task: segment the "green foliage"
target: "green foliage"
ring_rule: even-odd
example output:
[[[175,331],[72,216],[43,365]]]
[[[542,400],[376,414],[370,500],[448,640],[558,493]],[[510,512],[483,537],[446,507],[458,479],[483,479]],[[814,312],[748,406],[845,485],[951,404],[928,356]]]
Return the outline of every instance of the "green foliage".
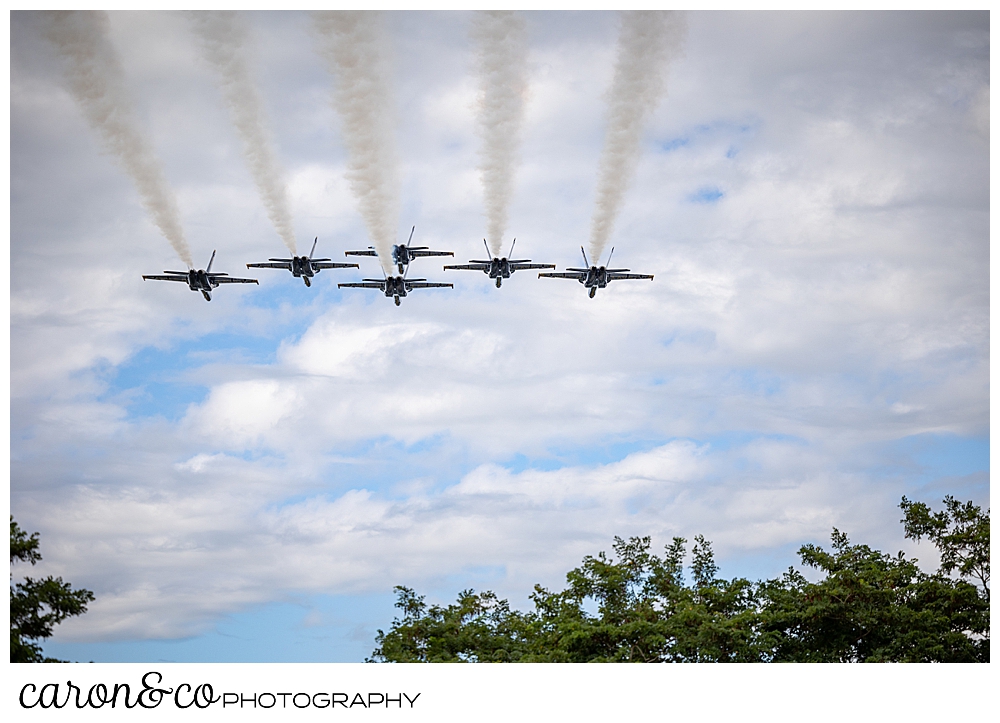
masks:
[[[604,553],[584,558],[582,565],[567,574],[568,589],[553,594],[537,586],[532,597],[539,634],[532,642],[530,660],[552,662],[621,662],[740,661],[761,659],[754,618],[754,590],[751,582],[743,579],[720,580],[715,577],[717,570],[710,544],[699,536],[693,548],[693,586],[684,585],[682,566],[686,541],[675,537],[662,558],[650,553],[650,538],[615,539],[613,549],[618,562],[608,559]],[[587,598],[597,603],[597,615],[585,613],[584,602]]]
[[[33,565],[42,559],[40,554],[37,550],[39,544],[38,533],[34,533],[29,537],[17,524],[11,516],[10,523],[10,555],[11,565],[14,561],[29,562]]]
[[[23,581],[10,586],[11,662],[65,662],[43,656],[41,645],[34,641],[50,637],[54,626],[68,617],[79,615],[86,611],[86,603],[94,600],[93,592],[83,589],[75,590],[61,579],[50,577],[38,580],[27,577]],[[28,562],[33,565],[42,559],[38,549],[38,533],[27,535],[11,517],[10,522],[10,562]]]
[[[510,610],[508,604],[488,591],[478,595],[470,590],[463,591],[455,604],[444,608],[437,606],[426,607],[423,596],[418,596],[409,588],[397,586],[397,607],[403,611],[403,617],[394,620],[392,630],[388,636],[379,631],[376,642],[379,646],[367,662],[390,660],[397,662],[506,662],[520,659],[522,652],[519,647],[522,637],[519,614]]]
[[[852,545],[846,535],[834,529],[831,552],[809,543],[798,550],[802,565],[823,572],[824,578],[814,584],[793,568],[777,579],[754,582],[741,578],[720,579],[710,542],[698,535],[691,550],[690,583],[683,575],[687,541],[676,537],[660,557],[650,551],[651,538],[614,539],[613,558],[601,552],[566,574],[567,588],[555,593],[536,585],[531,599],[535,609],[523,614],[489,592],[463,591],[454,605],[429,607],[411,588],[396,587],[401,612],[387,632],[379,631],[370,662],[869,662],[989,662],[989,519],[978,507],[945,498],[945,513],[932,514],[925,505],[903,501],[907,537],[928,538],[942,551],[941,569],[934,575],[925,574],[901,552],[893,557],[864,545]],[[954,571],[978,581],[982,588],[949,575]]]
[[[662,558],[650,553],[650,537],[614,540],[615,561],[602,553],[584,558],[582,565],[567,574],[568,588],[553,593],[537,585],[531,597],[535,610],[526,614],[515,611],[489,591],[478,595],[469,589],[461,593],[455,605],[426,607],[424,599],[409,588],[397,587],[398,605],[404,616],[395,619],[389,633],[379,631],[371,661],[416,662],[600,662],[753,661],[762,659],[753,584],[743,579],[719,580],[710,543],[698,536],[693,552],[694,585],[684,585],[682,565],[686,541],[676,537]],[[587,599],[596,603],[597,614],[589,614],[584,607]]]
[[[970,501],[962,504],[949,495],[944,498],[945,510],[933,514],[926,504],[911,502],[903,497],[900,507],[904,512],[903,524],[907,538],[919,540],[926,537],[937,546],[941,554],[940,572],[948,576],[957,570],[962,579],[973,578],[988,601],[989,597],[990,565],[990,528],[988,510],[986,515]]]
[[[894,557],[862,545],[851,545],[846,535],[834,529],[831,553],[812,545],[804,545],[799,552],[803,564],[826,573],[821,582],[811,583],[791,568],[782,578],[761,583],[764,627],[777,634],[774,660],[800,662],[988,662],[989,604],[972,585],[940,575],[922,574],[914,559],[906,559],[902,552]]]

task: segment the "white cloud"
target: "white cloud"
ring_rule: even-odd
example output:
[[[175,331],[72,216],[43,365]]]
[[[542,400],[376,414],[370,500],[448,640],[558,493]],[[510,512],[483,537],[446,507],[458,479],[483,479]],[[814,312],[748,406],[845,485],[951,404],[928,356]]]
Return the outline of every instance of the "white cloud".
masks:
[[[452,486],[396,499],[359,488],[334,497],[322,495],[276,506],[267,502],[269,484],[247,484],[247,463],[221,458],[193,460],[181,467],[195,476],[175,489],[150,481],[112,496],[92,486],[77,487],[69,501],[74,513],[62,522],[60,533],[90,551],[89,562],[76,561],[72,575],[99,592],[85,622],[64,625],[62,639],[106,639],[183,636],[196,632],[222,612],[300,592],[352,593],[386,589],[397,583],[425,585],[462,567],[494,566],[505,571],[495,583],[504,592],[529,589],[533,582],[554,583],[585,554],[608,547],[613,535],[651,534],[659,546],[675,535],[707,534],[722,555],[824,537],[832,524],[841,524],[852,504],[842,495],[834,496],[823,482],[794,474],[776,481],[769,477],[797,456],[792,443],[770,443],[752,455],[758,468],[744,476],[735,492],[719,480],[733,472],[727,460],[689,442],[673,442],[610,464],[514,473],[494,465],[481,465]],[[835,482],[870,499],[861,487],[840,474]]]
[[[222,384],[214,387],[202,409],[197,412],[194,424],[201,434],[236,440],[236,444],[252,445],[268,432],[276,428],[280,421],[301,405],[302,401],[292,389],[272,381],[241,381]]]

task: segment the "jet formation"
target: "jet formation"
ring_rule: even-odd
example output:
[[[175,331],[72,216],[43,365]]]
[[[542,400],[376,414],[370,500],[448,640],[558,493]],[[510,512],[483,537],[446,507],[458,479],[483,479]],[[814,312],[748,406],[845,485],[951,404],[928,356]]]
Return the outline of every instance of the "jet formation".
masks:
[[[410,245],[415,231],[413,226],[407,244],[392,246],[392,260],[399,271],[398,275],[386,275],[383,271],[383,278],[365,278],[360,282],[338,283],[338,288],[360,288],[377,289],[399,306],[400,300],[416,289],[435,288],[453,288],[453,283],[431,282],[424,278],[408,278],[409,264],[413,259],[431,256],[455,256],[451,251],[432,251],[427,246],[415,247]],[[612,281],[627,279],[653,279],[652,275],[630,273],[630,268],[609,268],[613,247],[605,265],[592,265],[581,247],[585,268],[570,267],[564,272],[541,272],[538,277],[575,279],[589,291],[589,297],[594,298],[598,289],[603,289]],[[443,270],[469,270],[482,271],[491,279],[495,279],[496,288],[501,288],[502,282],[518,270],[556,268],[554,264],[533,263],[530,259],[513,259],[515,239],[507,256],[501,257],[492,256],[484,238],[489,259],[471,260],[467,264],[445,265]],[[241,283],[259,283],[256,279],[235,278],[225,273],[211,271],[216,252],[214,250],[206,270],[164,271],[162,275],[143,275],[144,280],[180,281],[188,284],[190,291],[200,291],[207,301],[211,301],[211,292],[222,284]],[[313,258],[318,241],[317,237],[308,256],[293,256],[289,258],[271,258],[266,262],[245,264],[249,268],[272,268],[290,271],[295,278],[301,278],[307,287],[311,286],[311,279],[322,270],[340,268],[359,268],[359,264],[334,262],[328,258]],[[370,246],[368,250],[344,252],[349,256],[377,256],[375,249]]]
[[[410,262],[416,258],[434,256],[455,256],[451,251],[432,251],[427,247],[414,247],[410,245],[415,230],[414,226],[405,245],[392,245],[392,262],[396,264],[400,275],[386,276],[383,271],[383,279],[364,279],[360,282],[338,283],[338,288],[368,288],[381,290],[387,298],[392,298],[396,306],[400,306],[400,299],[415,289],[432,288],[454,288],[452,283],[429,282],[425,279],[406,279]],[[374,247],[370,247],[366,251],[346,251],[344,255],[367,256],[378,256]]]

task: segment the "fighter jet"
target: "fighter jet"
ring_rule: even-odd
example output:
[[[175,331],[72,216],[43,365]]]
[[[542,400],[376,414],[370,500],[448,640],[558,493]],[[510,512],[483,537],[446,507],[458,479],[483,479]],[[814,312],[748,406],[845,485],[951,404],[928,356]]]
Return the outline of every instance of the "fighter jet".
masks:
[[[415,229],[414,225],[406,245],[393,245],[391,250],[392,260],[397,266],[400,275],[404,274],[405,269],[413,259],[422,257],[437,256],[454,256],[454,252],[434,251],[428,250],[428,247],[413,247],[409,245]],[[377,256],[376,250],[370,246],[367,250],[359,251],[346,251],[344,255],[367,256]]]
[[[258,284],[257,279],[249,279],[230,277],[225,273],[210,271],[217,251],[213,251],[209,264],[205,270],[173,271],[163,271],[164,275],[142,275],[144,280],[180,281],[188,284],[190,291],[201,291],[206,301],[211,301],[211,291],[222,284],[239,283],[249,283]]]
[[[311,286],[310,279],[322,269],[345,268],[359,268],[358,264],[333,262],[328,258],[315,259],[313,256],[318,240],[317,236],[309,256],[294,256],[290,259],[270,258],[268,263],[250,263],[246,264],[248,268],[273,268],[289,270],[296,277],[301,277],[307,287]]]
[[[428,282],[424,279],[407,279],[403,276],[388,276],[381,280],[375,279],[365,279],[361,282],[349,283],[339,283],[337,288],[372,288],[381,290],[387,298],[393,298],[396,306],[400,306],[400,299],[406,296],[408,292],[415,289],[445,287],[453,289],[453,284],[449,283]]]
[[[494,257],[490,260],[470,260],[469,264],[457,265],[449,265],[442,267],[446,270],[452,269],[459,270],[480,270],[487,274],[489,278],[495,279],[496,288],[501,288],[502,280],[510,277],[512,273],[518,270],[555,268],[555,264],[533,264],[530,259],[520,260],[509,258],[512,254],[516,238],[507,257]],[[491,256],[488,244],[484,238],[487,251]]]
[[[626,279],[653,279],[653,275],[637,274],[628,273],[630,269],[613,269],[602,266],[590,265],[582,246],[581,250],[587,268],[567,268],[567,272],[549,273],[539,273],[539,277],[576,279],[589,290],[589,298],[594,298],[598,288],[605,288],[611,281]],[[614,248],[612,248],[607,263],[609,264]]]

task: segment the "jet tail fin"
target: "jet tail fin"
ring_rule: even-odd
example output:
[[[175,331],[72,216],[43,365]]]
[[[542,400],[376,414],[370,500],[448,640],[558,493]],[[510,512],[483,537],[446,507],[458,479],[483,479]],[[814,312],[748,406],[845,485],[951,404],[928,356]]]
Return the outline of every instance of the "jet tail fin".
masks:
[[[318,243],[318,235],[314,240],[314,245],[313,243],[312,249],[309,255],[310,260],[313,257],[317,243]]]
[[[206,273],[210,273],[212,265],[216,254],[216,250],[213,250],[209,263],[206,269]]]
[[[581,246],[581,252],[583,256],[585,262],[585,266],[589,268],[590,266],[589,262],[587,259],[584,248],[585,247]]]
[[[412,240],[413,235],[415,230],[415,225],[411,228],[411,232],[408,239],[406,246],[409,246]]]

